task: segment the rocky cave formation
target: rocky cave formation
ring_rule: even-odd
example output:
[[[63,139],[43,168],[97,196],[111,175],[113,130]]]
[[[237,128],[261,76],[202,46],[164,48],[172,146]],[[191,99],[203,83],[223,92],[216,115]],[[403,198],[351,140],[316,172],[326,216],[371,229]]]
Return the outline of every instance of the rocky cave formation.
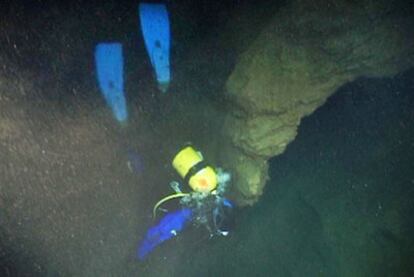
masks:
[[[221,157],[224,163],[235,174],[236,198],[241,206],[255,203],[262,192],[268,177],[268,161],[271,157],[281,154],[296,136],[301,119],[310,114],[323,104],[339,87],[359,77],[372,77],[391,76],[414,65],[414,19],[408,7],[404,7],[393,1],[291,1],[288,5],[278,10],[249,47],[241,54],[237,63],[226,84],[225,94],[231,108],[225,119],[223,134],[228,140]]]

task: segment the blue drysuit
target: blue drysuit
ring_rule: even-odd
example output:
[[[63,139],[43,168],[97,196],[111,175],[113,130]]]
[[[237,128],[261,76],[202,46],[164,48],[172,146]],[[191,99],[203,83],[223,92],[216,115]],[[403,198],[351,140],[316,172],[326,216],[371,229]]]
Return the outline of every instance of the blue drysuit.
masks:
[[[188,208],[184,208],[167,214],[162,218],[158,224],[154,226],[149,229],[144,240],[140,244],[137,253],[138,258],[142,260],[150,253],[153,249],[164,241],[169,239],[174,236],[183,229],[187,221],[191,219],[192,214],[192,210]]]

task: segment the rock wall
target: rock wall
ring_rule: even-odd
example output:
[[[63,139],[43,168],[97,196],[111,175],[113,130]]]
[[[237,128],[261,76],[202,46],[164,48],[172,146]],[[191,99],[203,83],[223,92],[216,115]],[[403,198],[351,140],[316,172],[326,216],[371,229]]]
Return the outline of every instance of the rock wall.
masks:
[[[221,157],[226,167],[231,169],[235,174],[235,189],[236,197],[241,205],[254,203],[261,194],[267,180],[268,159],[282,153],[290,142],[295,138],[301,119],[310,114],[325,102],[327,98],[345,83],[362,76],[391,76],[414,65],[414,18],[411,13],[413,9],[394,1],[294,1],[278,11],[257,38],[241,56],[226,84],[226,96],[230,104],[231,109],[225,120],[223,132],[229,143]]]

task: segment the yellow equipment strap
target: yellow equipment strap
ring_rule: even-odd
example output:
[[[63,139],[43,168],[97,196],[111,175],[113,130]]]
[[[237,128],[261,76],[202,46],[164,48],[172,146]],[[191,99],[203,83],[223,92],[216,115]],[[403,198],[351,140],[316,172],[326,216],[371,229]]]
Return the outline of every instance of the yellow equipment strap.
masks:
[[[191,193],[177,193],[170,195],[163,198],[159,201],[156,204],[153,209],[153,218],[157,217],[156,216],[156,212],[160,205],[161,205],[167,201],[171,200],[172,199],[184,197],[189,195]]]

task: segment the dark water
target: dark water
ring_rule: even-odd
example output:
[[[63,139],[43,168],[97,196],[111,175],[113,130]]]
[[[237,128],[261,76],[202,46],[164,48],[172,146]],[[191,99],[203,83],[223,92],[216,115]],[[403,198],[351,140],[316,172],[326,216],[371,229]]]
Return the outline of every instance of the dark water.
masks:
[[[412,215],[414,211],[414,140],[414,71],[410,70],[392,79],[360,79],[343,87],[322,107],[303,121],[298,136],[285,153],[271,161],[271,179],[260,202],[253,208],[240,211],[235,232],[229,239],[207,242],[186,257],[187,264],[181,264],[177,276],[194,276],[201,271],[201,276],[414,276],[414,267],[412,262],[414,255],[414,221]]]
[[[272,159],[270,169],[271,178],[259,203],[253,207],[238,211],[234,231],[228,238],[209,239],[201,230],[190,230],[180,238],[158,249],[144,267],[144,273],[149,276],[412,276],[414,272],[412,260],[414,256],[414,221],[412,217],[414,210],[414,142],[412,138],[414,133],[414,71],[410,70],[393,78],[373,79],[362,78],[340,88],[325,105],[303,121],[296,139],[281,156]]]
[[[360,79],[345,85],[322,107],[302,122],[298,136],[285,153],[270,162],[270,180],[260,201],[254,207],[237,210],[234,229],[229,237],[210,239],[204,230],[192,229],[156,250],[146,262],[138,262],[134,257],[138,241],[152,223],[151,206],[166,193],[168,182],[175,177],[170,167],[171,147],[193,138],[208,149],[210,130],[217,130],[221,115],[211,115],[207,99],[220,103],[217,97],[235,60],[235,54],[205,37],[215,37],[215,26],[226,22],[226,16],[240,1],[209,5],[209,1],[171,5],[175,9],[174,84],[170,95],[163,98],[158,94],[137,28],[135,3],[124,1],[123,5],[109,2],[104,5],[76,1],[73,6],[67,7],[51,4],[44,6],[15,4],[6,9],[0,56],[7,66],[2,67],[1,114],[9,133],[1,147],[0,208],[0,276],[413,276],[414,238],[414,141],[414,71],[410,70],[393,78],[375,79]],[[117,127],[99,95],[93,70],[92,49],[97,42],[107,38],[123,41],[126,50],[127,88],[131,120],[127,130]],[[203,20],[199,16],[207,12],[213,16]],[[211,64],[213,58],[220,62]],[[197,7],[196,13],[188,13]]]

